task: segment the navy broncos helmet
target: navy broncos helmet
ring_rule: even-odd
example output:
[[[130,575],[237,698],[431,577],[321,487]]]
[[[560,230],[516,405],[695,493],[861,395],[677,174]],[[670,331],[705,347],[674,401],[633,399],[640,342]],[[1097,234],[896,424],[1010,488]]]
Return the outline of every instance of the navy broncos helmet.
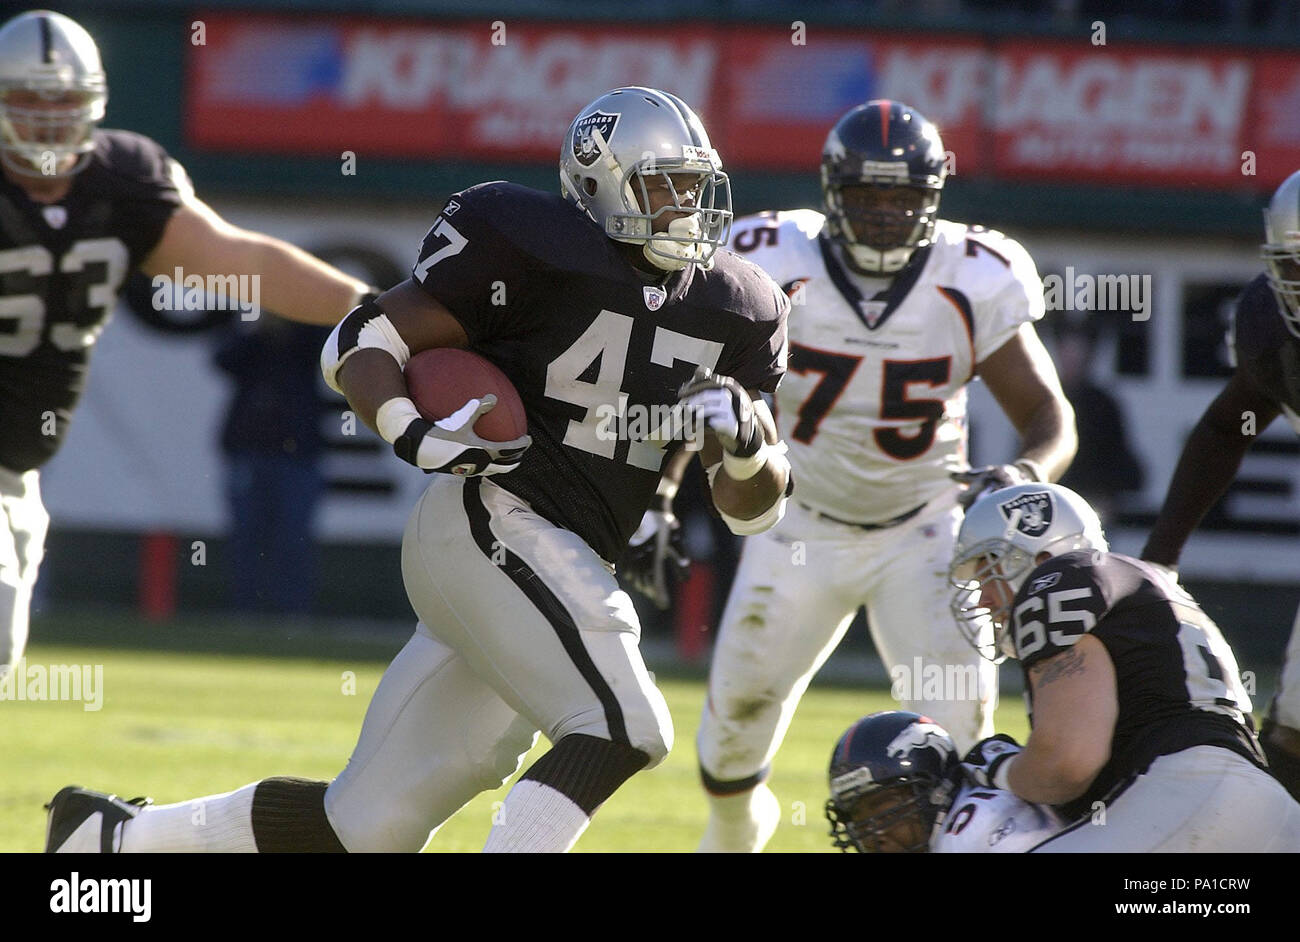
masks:
[[[822,154],[821,177],[828,236],[843,247],[852,266],[869,275],[890,275],[903,268],[916,250],[931,243],[947,169],[945,152],[937,128],[918,112],[897,101],[872,100],[846,113],[829,132]]]
[[[829,769],[830,798],[825,808],[834,844],[844,852],[853,849],[866,853],[895,852],[926,853],[938,813],[948,805],[959,762],[956,747],[949,733],[927,716],[903,711],[879,712],[862,718],[846,731],[834,748]]]

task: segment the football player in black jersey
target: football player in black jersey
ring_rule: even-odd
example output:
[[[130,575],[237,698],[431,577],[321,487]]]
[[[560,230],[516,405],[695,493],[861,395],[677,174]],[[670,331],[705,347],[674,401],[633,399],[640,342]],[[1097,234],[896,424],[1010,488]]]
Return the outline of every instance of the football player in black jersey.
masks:
[[[108,95],[95,41],[76,22],[53,12],[34,11],[17,16],[0,28],[0,494],[5,522],[0,528],[0,671],[20,659],[28,632],[28,609],[49,521],[39,497],[38,470],[59,448],[84,385],[89,357],[129,271],[151,275],[260,275],[260,303],[291,319],[334,324],[369,288],[287,243],[231,226],[195,196],[183,170],[155,142],[130,132],[98,129]]]
[[[1242,686],[1234,654],[1215,624],[1163,568],[1109,551],[1094,511],[1076,493],[1054,484],[1026,484],[991,492],[972,505],[960,529],[951,572],[954,616],[972,644],[985,618],[994,620],[997,655],[1016,657],[1024,668],[1031,734],[1022,751],[1001,736],[985,740],[965,760],[967,772],[979,783],[1009,789],[1026,801],[1057,806],[1074,824],[1032,849],[1037,852],[1146,851],[1300,851],[1300,806],[1269,773],[1248,719],[1252,706]]]
[[[1246,287],[1237,302],[1231,339],[1236,361],[1234,375],[1194,427],[1174,472],[1164,504],[1142,553],[1142,558],[1176,570],[1185,541],[1233,480],[1256,434],[1261,433],[1282,413],[1300,434],[1300,170],[1282,182],[1265,212],[1266,241],[1262,249],[1268,268]],[[1298,610],[1277,692],[1259,736],[1272,772],[1300,801],[1300,614]],[[1248,414],[1254,416],[1253,433],[1245,434],[1243,424]]]
[[[350,313],[327,342],[321,362],[327,377],[403,459],[437,474],[409,521],[403,546],[403,575],[420,625],[381,680],[348,767],[330,784],[274,777],[204,801],[208,825],[194,827],[191,802],[147,809],[79,789],[64,789],[51,805],[49,849],[418,851],[437,827],[476,794],[505,782],[542,731],[553,746],[513,787],[495,817],[485,851],[564,851],[575,843],[597,808],[633,773],[661,762],[672,744],[671,716],[638,651],[639,627],[631,601],[614,580],[614,565],[655,494],[664,464],[698,431],[717,509],[735,533],[756,533],[779,521],[789,490],[788,467],[760,391],[774,391],[785,370],[787,298],[759,268],[722,249],[731,217],[728,182],[698,116],[678,98],[650,88],[621,88],[581,110],[560,146],[562,198],[499,181],[469,188],[448,200],[421,247],[411,279]],[[468,348],[498,365],[518,388],[527,412],[528,436],[497,444],[474,436],[472,422],[495,402],[472,400],[450,418],[431,424],[417,415],[400,369],[413,352],[447,346]]]

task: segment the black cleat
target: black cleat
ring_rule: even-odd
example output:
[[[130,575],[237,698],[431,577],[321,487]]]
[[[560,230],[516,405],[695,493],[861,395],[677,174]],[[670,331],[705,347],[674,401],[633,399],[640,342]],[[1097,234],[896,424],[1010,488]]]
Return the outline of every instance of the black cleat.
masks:
[[[76,786],[67,786],[59,791],[45,807],[48,812],[46,853],[115,853],[114,841],[119,824],[135,817],[143,807],[153,802],[148,798],[135,798],[125,802],[116,796],[92,791]],[[100,815],[98,834],[94,833],[94,827],[85,828],[86,823],[96,814]]]

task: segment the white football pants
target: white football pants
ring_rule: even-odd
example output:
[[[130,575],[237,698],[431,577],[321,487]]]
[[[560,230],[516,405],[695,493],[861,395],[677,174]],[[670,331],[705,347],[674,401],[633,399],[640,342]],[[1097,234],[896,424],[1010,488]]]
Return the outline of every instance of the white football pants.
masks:
[[[437,475],[412,513],[403,542],[403,573],[407,592],[421,625],[384,675],[369,708],[353,757],[326,793],[325,810],[341,842],[350,851],[417,851],[436,828],[477,793],[500,785],[514,773],[540,730],[553,742],[574,732],[624,742],[649,754],[651,768],[666,757],[674,736],[666,703],[649,676],[638,649],[640,629],[630,598],[618,587],[611,568],[578,536],[541,518],[523,501],[485,479]]]
[[[708,695],[697,740],[700,765],[723,793],[740,789],[769,766],[782,741],[808,683],[838,644],[859,606],[865,605],[875,646],[890,674],[898,708],[926,714],[948,730],[962,751],[993,732],[992,714],[996,701],[997,671],[960,634],[950,610],[948,579],[954,541],[962,519],[955,488],[932,501],[918,516],[888,529],[870,531],[816,518],[792,500],[784,520],[770,531],[747,538],[712,657]]]
[[[1146,772],[1104,806],[1104,815],[1096,812],[1031,850],[1036,853],[1115,852],[1300,852],[1300,806],[1272,776],[1230,750],[1206,744],[1156,758]]]
[[[0,670],[8,669],[22,657],[28,637],[30,604],[48,528],[49,519],[41,501],[37,469],[18,474],[0,466],[0,622]]]

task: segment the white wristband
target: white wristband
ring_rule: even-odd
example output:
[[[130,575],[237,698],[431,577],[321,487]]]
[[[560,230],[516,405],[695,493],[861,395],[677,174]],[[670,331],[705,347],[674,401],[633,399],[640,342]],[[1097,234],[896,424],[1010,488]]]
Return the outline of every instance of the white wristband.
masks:
[[[422,418],[411,399],[404,397],[394,397],[383,403],[376,412],[376,427],[383,438],[390,443],[394,443],[406,430],[414,419]]]
[[[754,455],[743,458],[735,456],[724,450],[722,454],[722,465],[728,476],[735,481],[741,481],[749,479],[756,475],[766,464],[771,454],[771,448],[765,443]]]

